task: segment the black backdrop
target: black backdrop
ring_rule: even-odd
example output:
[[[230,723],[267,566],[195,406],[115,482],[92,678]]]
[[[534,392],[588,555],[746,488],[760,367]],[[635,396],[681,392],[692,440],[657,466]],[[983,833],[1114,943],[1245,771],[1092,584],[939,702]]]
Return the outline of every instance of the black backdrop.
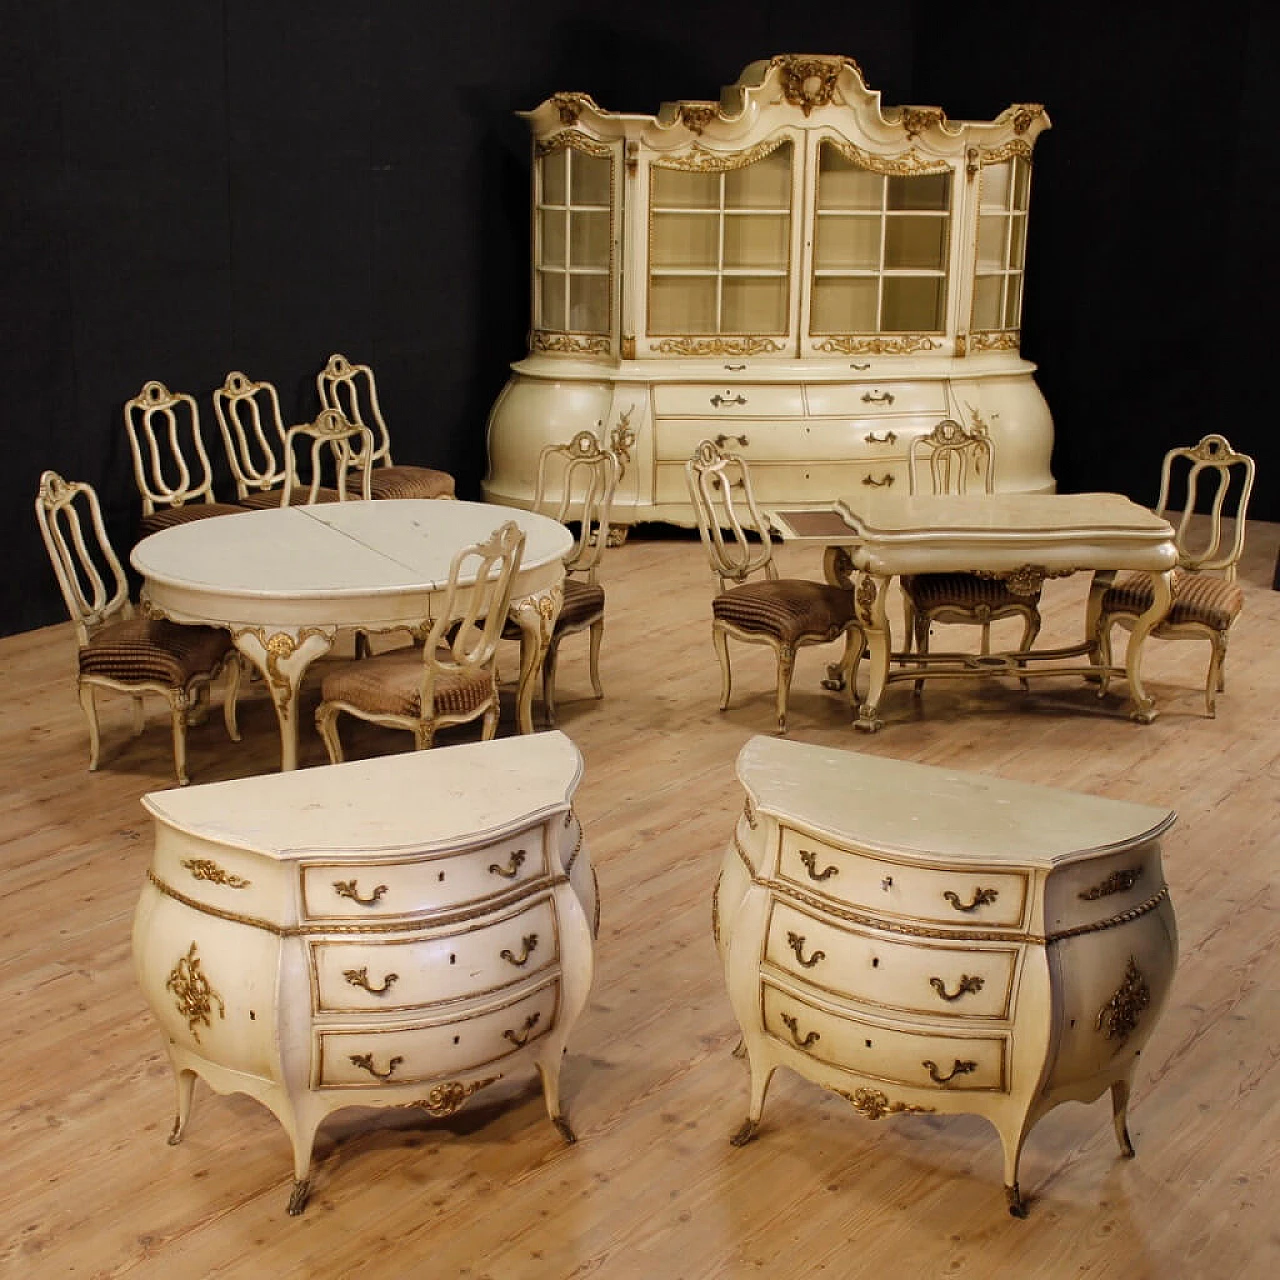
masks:
[[[609,110],[653,112],[664,99],[711,98],[749,62],[781,52],[848,53],[888,104],[941,105],[952,118],[991,118],[1012,101],[1044,101],[1054,126],[1037,144],[1023,342],[1056,419],[1055,473],[1061,490],[1113,488],[1150,503],[1163,450],[1219,429],[1259,460],[1255,516],[1280,520],[1267,340],[1278,181],[1270,89],[1280,20],[1263,0],[1159,17],[1166,6],[1074,5],[702,3],[616,6],[582,0],[480,0],[448,6],[416,0],[192,0],[176,5],[147,0],[1,0],[6,41],[0,53],[1,273],[0,409],[5,420],[0,506],[5,562],[0,589],[0,635],[28,629],[64,616],[30,506],[43,468],[96,484],[119,548],[127,551],[139,515],[120,408],[151,377],[196,395],[213,430],[208,394],[233,367],[277,383],[290,421],[315,410],[314,374],[333,350],[374,365],[398,460],[442,465],[458,475],[461,497],[478,497],[487,411],[523,348],[527,319],[528,133],[514,114],[558,90],[584,90]]]

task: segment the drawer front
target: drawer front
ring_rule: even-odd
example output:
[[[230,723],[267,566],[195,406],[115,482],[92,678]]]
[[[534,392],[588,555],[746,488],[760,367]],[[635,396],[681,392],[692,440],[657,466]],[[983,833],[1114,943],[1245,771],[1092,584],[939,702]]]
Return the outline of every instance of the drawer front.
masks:
[[[896,459],[874,462],[828,462],[812,461],[751,463],[752,488],[758,505],[764,506],[788,503],[830,504],[840,497],[865,491],[909,492],[907,463]],[[655,466],[655,503],[689,503],[689,493],[683,463],[659,463]]]
[[[372,920],[399,917],[420,917],[484,900],[545,876],[548,870],[542,824],[486,845],[461,852],[423,853],[420,858],[392,861],[327,860],[301,863],[303,919],[314,921]]]
[[[805,415],[804,393],[801,385],[747,384],[726,383],[660,384],[653,387],[653,406],[656,417],[695,417],[699,418],[768,417],[801,418]]]
[[[503,1061],[549,1033],[555,1027],[559,1008],[559,981],[555,980],[500,1007],[469,1016],[394,1028],[316,1030],[312,1087],[374,1088],[417,1083],[490,1067],[500,1074]]]
[[[320,1013],[383,1011],[389,1014],[486,994],[522,982],[556,964],[560,955],[554,902],[547,896],[518,911],[459,929],[399,940],[323,940],[311,942],[313,1007]]]
[[[854,1015],[823,1008],[766,982],[762,987],[763,1016],[766,1033],[783,1044],[818,1061],[862,1075],[923,1090],[1007,1092],[1008,1036],[996,1033],[961,1035],[952,1032],[895,1028]]]
[[[907,942],[869,930],[842,927],[776,899],[771,905],[765,945],[765,962],[828,994],[886,1008],[947,1018],[1009,1019],[1020,948],[1014,945],[978,944],[948,946],[925,942]]]
[[[857,416],[911,414],[916,413],[935,414],[939,419],[948,415],[946,384],[942,381],[881,382],[880,383],[807,384],[805,390],[808,413],[813,416]]]
[[[660,461],[686,461],[704,438],[752,463],[772,461],[804,461],[819,465],[825,462],[858,462],[873,463],[905,461],[914,438],[932,430],[933,420],[911,420],[891,426],[864,420],[825,421],[796,419],[730,423],[701,418],[662,421],[656,425],[655,457]]]
[[[1165,887],[1159,841],[1155,840],[1128,850],[1073,863],[1055,870],[1049,877],[1045,897],[1045,930],[1049,934],[1086,927],[1117,918],[1149,901]]]
[[[841,848],[784,826],[781,832],[778,879],[842,905],[874,915],[955,929],[1024,928],[1029,884],[1028,873],[1003,869],[991,871],[977,864],[949,869],[898,862],[876,854]]]

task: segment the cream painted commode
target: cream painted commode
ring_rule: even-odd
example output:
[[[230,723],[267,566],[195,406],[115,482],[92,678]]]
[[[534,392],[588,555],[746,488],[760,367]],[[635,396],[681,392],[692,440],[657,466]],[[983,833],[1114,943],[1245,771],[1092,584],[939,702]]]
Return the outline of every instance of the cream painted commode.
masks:
[[[528,507],[540,449],[588,429],[619,450],[626,467],[614,505],[614,520],[694,523],[681,468],[700,440],[715,439],[747,458],[762,503],[823,503],[856,489],[906,489],[909,443],[947,417],[987,428],[996,442],[998,490],[1051,491],[1052,417],[1019,350],[1032,147],[1049,120],[1039,104],[1011,106],[990,122],[952,121],[938,107],[884,107],[851,58],[827,55],[784,55],[750,65],[717,102],[666,103],[656,116],[607,112],[584,93],[557,93],[526,115],[533,134],[532,320],[527,357],[520,361],[490,415],[488,500]]]
[[[1128,1157],[1127,1106],[1135,1067],[1167,996],[1176,964],[1176,923],[1161,865],[1160,838],[1176,818],[1171,811],[989,777],[756,736],[743,748],[736,767],[747,796],[715,889],[713,922],[735,1016],[742,1030],[751,1073],[748,1117],[732,1141],[739,1146],[755,1136],[772,1073],[782,1065],[846,1098],[861,1115],[976,1113],[991,1121],[1003,1143],[1005,1188],[1011,1214],[1026,1216],[1017,1176],[1020,1153],[1033,1124],[1062,1101],[1092,1101],[1110,1088],[1117,1139]]]
[[[346,1106],[420,1106],[437,1117],[455,1113],[475,1092],[516,1071],[537,1067],[550,1117],[567,1141],[574,1138],[560,1107],[559,1076],[567,1039],[588,998],[598,913],[595,879],[572,800],[582,772],[581,756],[569,738],[554,732],[153,793],[142,800],[155,821],[155,851],[133,925],[138,981],[165,1035],[177,1083],[178,1109],[170,1143],[182,1139],[198,1075],[218,1092],[244,1092],[266,1105],[283,1124],[293,1146],[295,1179],[288,1212],[305,1208],[314,1135],[326,1115]]]

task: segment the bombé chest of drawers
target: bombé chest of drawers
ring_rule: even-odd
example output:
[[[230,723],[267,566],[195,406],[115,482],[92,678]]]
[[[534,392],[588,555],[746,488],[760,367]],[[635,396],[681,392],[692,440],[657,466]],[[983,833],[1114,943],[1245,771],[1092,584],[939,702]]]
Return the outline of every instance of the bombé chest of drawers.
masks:
[[[739,1146],[755,1136],[771,1076],[782,1065],[846,1098],[860,1115],[977,1113],[992,1122],[1003,1143],[1005,1189],[1011,1213],[1025,1216],[1017,1169],[1024,1141],[1037,1119],[1065,1100],[1091,1101],[1110,1088],[1117,1136],[1124,1155],[1133,1155],[1125,1118],[1134,1069],[1167,995],[1176,963],[1176,925],[1161,865],[1160,838],[1176,818],[1169,810],[757,736],[741,751],[737,769],[747,797],[716,886],[713,921],[733,1009],[743,1035],[751,1076],[748,1118],[733,1140]]]
[[[558,1098],[560,1065],[571,1028],[584,1007],[592,977],[597,901],[594,875],[572,801],[583,768],[577,748],[561,733],[546,733],[154,793],[142,800],[155,823],[154,855],[136,912],[133,939],[137,978],[164,1035],[177,1084],[178,1110],[170,1143],[182,1138],[198,1076],[219,1092],[242,1092],[259,1100],[276,1115],[292,1142],[295,1180],[288,1212],[300,1213],[307,1202],[314,1135],[325,1116],[345,1106],[418,1106],[448,1116],[484,1087],[522,1068],[538,1069],[550,1118],[568,1141],[573,1139]]]

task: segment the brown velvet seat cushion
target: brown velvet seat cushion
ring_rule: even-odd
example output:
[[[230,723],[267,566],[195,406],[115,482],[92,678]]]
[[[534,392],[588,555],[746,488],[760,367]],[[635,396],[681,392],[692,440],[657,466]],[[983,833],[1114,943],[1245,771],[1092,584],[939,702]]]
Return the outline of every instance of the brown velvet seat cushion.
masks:
[[[1161,625],[1170,626],[1194,623],[1221,630],[1227,629],[1243,609],[1243,593],[1240,585],[1213,574],[1179,571],[1174,576],[1172,606],[1169,614]],[[1144,572],[1127,574],[1115,583],[1104,595],[1102,605],[1103,615],[1117,612],[1137,614],[1149,608],[1155,596],[1151,575]]]
[[[266,491],[252,493],[238,500],[241,507],[249,510],[276,509],[281,505],[283,490],[278,488]],[[316,503],[336,503],[342,499],[337,489],[323,487],[317,491]],[[304,486],[294,488],[291,505],[296,506],[304,505],[309,500],[309,488]]]
[[[210,672],[223,658],[231,646],[229,633],[219,628],[180,625],[159,619],[134,618],[108,625],[92,637],[89,644],[79,649],[79,669],[82,675],[95,675],[123,681],[153,681],[183,688],[192,678]]]
[[[196,502],[178,507],[161,508],[150,514],[142,517],[139,526],[139,538],[168,528],[198,520],[229,515],[242,514],[245,508],[233,504]]]
[[[432,468],[409,465],[392,465],[373,468],[371,476],[371,496],[375,499],[429,499],[454,497],[456,480],[449,473]],[[348,496],[361,496],[361,487],[359,479],[349,478],[347,484]]]
[[[322,682],[322,699],[327,702],[340,702],[356,707],[372,715],[387,715],[415,718],[420,716],[419,689],[423,672],[422,648],[411,646],[345,665],[331,672]],[[437,674],[435,689],[435,710],[438,715],[468,714],[477,711],[492,694],[492,677],[485,670],[471,675],[461,672],[447,671]],[[439,661],[449,661],[449,649],[438,650]]]
[[[851,593],[845,589],[803,579],[780,579],[742,584],[714,598],[712,604],[714,618],[740,630],[771,635],[783,642],[794,645],[806,639],[831,639],[853,620],[853,601]]]
[[[969,572],[912,575],[901,579],[901,585],[917,609],[923,612],[949,605],[968,610],[984,605],[994,611],[1001,608],[1034,605],[1035,596],[1017,596],[1002,580],[980,577]]]
[[[557,630],[586,625],[603,614],[605,603],[604,589],[600,585],[587,583],[568,577],[564,583],[563,606],[555,624]]]

